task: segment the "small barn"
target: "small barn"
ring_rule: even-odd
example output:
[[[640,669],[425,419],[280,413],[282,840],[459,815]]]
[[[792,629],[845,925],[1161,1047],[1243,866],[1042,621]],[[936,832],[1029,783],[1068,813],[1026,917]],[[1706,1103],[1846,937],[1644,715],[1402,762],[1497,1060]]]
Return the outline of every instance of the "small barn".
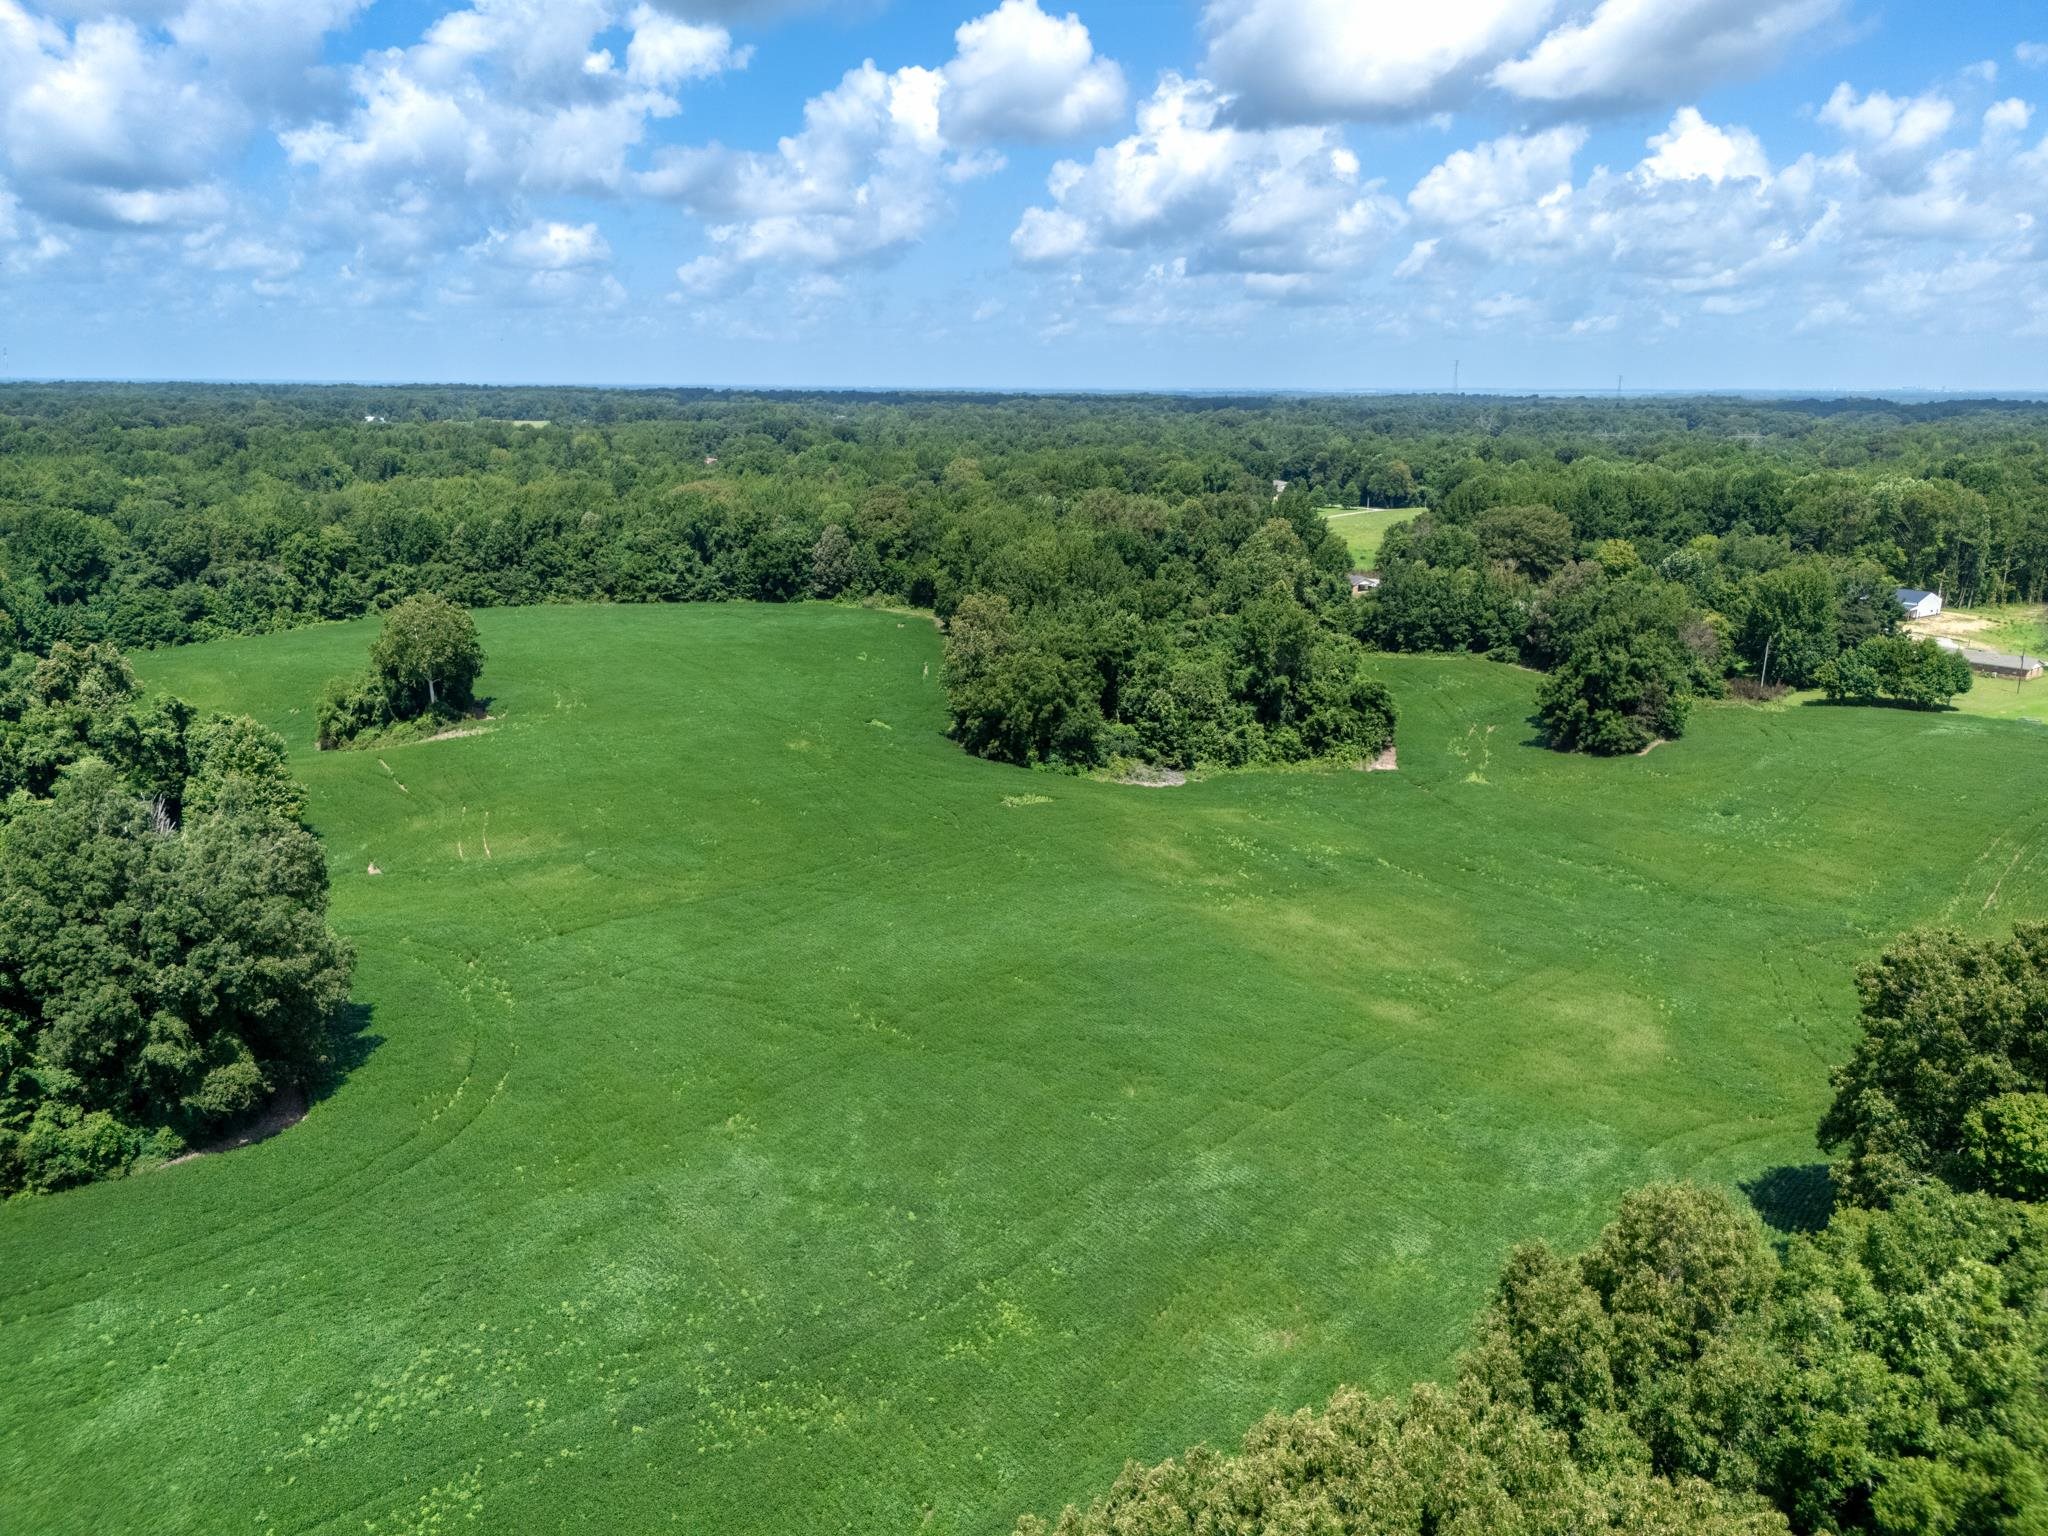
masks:
[[[1350,572],[1348,577],[1352,594],[1355,598],[1376,589],[1381,585],[1381,574],[1375,571],[1355,571]]]
[[[1943,600],[1940,593],[1902,587],[1895,590],[1895,598],[1907,617],[1913,619],[1926,619],[1939,615],[1943,610]]]
[[[1977,675],[2008,680],[2024,681],[2039,677],[2043,672],[2043,659],[2039,657],[2015,655],[1986,650],[1963,647],[1960,653]]]

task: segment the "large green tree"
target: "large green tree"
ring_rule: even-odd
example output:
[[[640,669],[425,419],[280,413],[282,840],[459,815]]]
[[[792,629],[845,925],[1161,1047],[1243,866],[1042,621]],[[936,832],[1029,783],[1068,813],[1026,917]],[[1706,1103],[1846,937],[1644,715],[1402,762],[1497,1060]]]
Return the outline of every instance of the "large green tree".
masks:
[[[1554,747],[1609,756],[1642,751],[1657,741],[1682,735],[1694,698],[1704,689],[1717,688],[1719,636],[1693,609],[1686,589],[1639,568],[1620,576],[1587,578],[1576,599],[1576,622],[1565,631],[1567,650],[1538,692],[1538,714]]]
[[[308,1083],[325,1063],[333,1016],[346,997],[351,953],[326,925],[327,873],[320,845],[290,814],[291,794],[259,784],[264,775],[238,729],[214,733],[209,760],[187,790],[187,802],[212,806],[173,823],[159,801],[145,800],[111,765],[89,758],[63,774],[52,798],[18,809],[0,846],[0,1191],[55,1188],[120,1171],[142,1156],[175,1152],[252,1111],[280,1088]]]
[[[370,652],[371,670],[381,682],[396,718],[407,719],[429,712],[452,713],[467,709],[474,702],[474,686],[484,664],[484,653],[474,620],[466,610],[436,594],[422,593],[400,602],[388,612]]]
[[[2048,924],[2028,923],[2004,940],[1978,941],[1948,930],[1919,931],[1901,938],[1859,976],[1863,1030],[1849,1060],[1834,1073],[1835,1097],[1820,1126],[1821,1143],[1836,1153],[1835,1176],[1840,1187],[1859,1203],[1882,1204],[1929,1180],[2017,1195],[2032,1187],[2035,1153],[2028,1151],[2041,1119],[2029,1101],[2048,1092]]]

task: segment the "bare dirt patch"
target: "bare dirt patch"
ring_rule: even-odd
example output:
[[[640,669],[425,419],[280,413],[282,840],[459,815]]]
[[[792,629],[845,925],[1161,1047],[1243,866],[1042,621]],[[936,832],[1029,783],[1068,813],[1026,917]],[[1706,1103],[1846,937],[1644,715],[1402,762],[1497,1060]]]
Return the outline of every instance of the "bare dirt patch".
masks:
[[[303,1090],[291,1088],[280,1092],[256,1119],[234,1133],[197,1148],[162,1165],[169,1168],[202,1157],[231,1151],[269,1139],[303,1120],[308,1111],[308,1102]]]
[[[1909,620],[1902,627],[1906,632],[1920,638],[1950,638],[1960,640],[1976,638],[1997,627],[1997,623],[1992,619],[1962,612],[1945,612],[1932,618]]]
[[[1395,745],[1389,745],[1372,759],[1357,765],[1359,771],[1368,772],[1391,772],[1398,771],[1397,749]]]
[[[1184,786],[1188,781],[1187,774],[1181,771],[1155,765],[1141,765],[1131,769],[1115,781],[1122,784],[1136,787],[1159,788]]]

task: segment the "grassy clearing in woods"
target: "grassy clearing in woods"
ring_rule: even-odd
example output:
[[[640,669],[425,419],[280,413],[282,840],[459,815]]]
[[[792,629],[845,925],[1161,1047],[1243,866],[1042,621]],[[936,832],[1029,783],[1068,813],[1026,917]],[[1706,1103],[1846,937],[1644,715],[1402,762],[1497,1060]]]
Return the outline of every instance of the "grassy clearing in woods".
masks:
[[[255,1147],[0,1211],[0,1530],[53,1533],[392,1532],[455,1526],[504,1531],[996,1532],[1198,1439],[1232,1443],[1260,1411],[1320,1401],[1340,1381],[1390,1389],[1445,1366],[1511,1241],[1588,1242],[1625,1188],[1664,1175],[1800,1191],[1830,1067],[1852,1038],[1852,970],[1902,927],[1937,919],[1986,933],[2044,909],[2043,803],[2012,795],[2039,760],[2040,736],[2012,722],[1872,709],[1701,709],[1688,736],[1641,760],[1567,758],[1530,745],[1534,676],[1474,659],[1383,658],[1402,710],[1399,771],[1220,774],[1163,794],[994,766],[949,745],[931,625],[858,608],[737,606],[529,609],[481,614],[493,730],[376,753],[312,753],[311,700],[366,650],[368,622],[138,657],[145,678],[209,708],[249,709],[289,735],[335,870],[334,922],[361,947],[362,1063],[302,1123]]]
[[[1411,520],[1423,514],[1427,509],[1419,507],[1401,509],[1383,508],[1364,509],[1331,507],[1320,509],[1329,526],[1345,540],[1354,562],[1367,568],[1375,561],[1386,531],[1397,523]]]

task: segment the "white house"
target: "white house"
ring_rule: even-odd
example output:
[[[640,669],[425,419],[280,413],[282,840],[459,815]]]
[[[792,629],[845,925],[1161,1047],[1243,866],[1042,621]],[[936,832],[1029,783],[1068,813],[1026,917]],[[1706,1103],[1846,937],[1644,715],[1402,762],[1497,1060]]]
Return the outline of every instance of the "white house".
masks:
[[[1917,619],[1932,618],[1943,611],[1943,599],[1938,593],[1908,588],[1897,588],[1895,592],[1895,598],[1908,618]]]

